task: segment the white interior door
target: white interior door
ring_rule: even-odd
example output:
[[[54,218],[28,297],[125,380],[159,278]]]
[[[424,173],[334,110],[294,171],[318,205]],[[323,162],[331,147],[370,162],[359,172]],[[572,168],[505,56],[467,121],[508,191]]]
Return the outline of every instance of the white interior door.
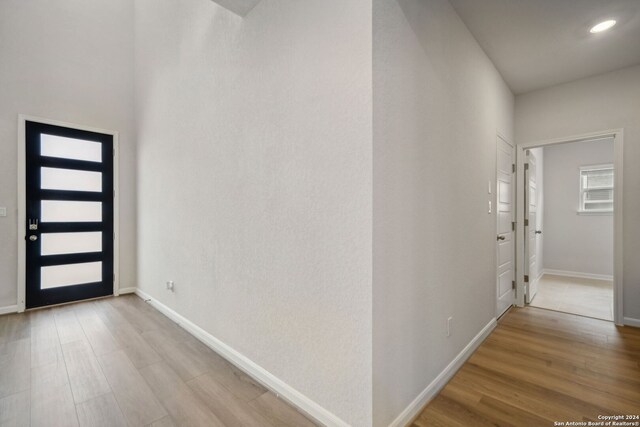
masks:
[[[497,214],[497,316],[502,315],[515,301],[515,247],[514,243],[515,229],[514,217],[515,195],[514,189],[515,157],[515,147],[502,138],[498,136],[497,145],[496,197],[497,204],[496,208]]]
[[[525,254],[527,262],[525,264],[525,287],[526,302],[530,304],[537,292],[538,265],[537,254],[537,237],[538,233],[537,226],[537,218],[538,196],[536,177],[537,175],[536,170],[536,158],[531,150],[526,150],[525,177],[525,233],[526,237],[525,244]]]

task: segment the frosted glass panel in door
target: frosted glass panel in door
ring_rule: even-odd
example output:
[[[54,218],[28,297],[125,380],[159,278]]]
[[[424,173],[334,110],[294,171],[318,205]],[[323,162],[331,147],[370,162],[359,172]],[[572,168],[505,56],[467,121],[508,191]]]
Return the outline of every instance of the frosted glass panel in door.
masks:
[[[47,289],[59,287],[99,282],[102,282],[102,262],[85,263],[61,265],[41,267],[41,289]]]
[[[73,233],[45,233],[41,235],[41,255],[51,255],[96,252],[102,252],[102,232],[75,232]]]
[[[41,222],[98,222],[102,221],[102,202],[91,202],[47,200],[41,200]]]
[[[66,169],[43,167],[41,169],[41,189],[77,191],[102,192],[102,173],[98,172]]]
[[[51,135],[45,134],[41,134],[41,155],[43,156],[98,162],[102,162],[102,144],[97,142],[76,139]]]

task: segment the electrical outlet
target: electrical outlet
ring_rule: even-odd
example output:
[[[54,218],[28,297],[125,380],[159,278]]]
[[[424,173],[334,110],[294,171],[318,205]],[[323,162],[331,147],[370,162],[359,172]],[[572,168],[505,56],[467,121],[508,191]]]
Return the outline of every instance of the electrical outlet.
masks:
[[[166,284],[166,289],[172,292],[174,292],[174,282],[172,281],[167,281]]]
[[[453,317],[452,316],[447,319],[447,337],[450,337],[451,335],[451,329]]]
[[[492,201],[488,201],[488,214],[491,214],[492,212]]]

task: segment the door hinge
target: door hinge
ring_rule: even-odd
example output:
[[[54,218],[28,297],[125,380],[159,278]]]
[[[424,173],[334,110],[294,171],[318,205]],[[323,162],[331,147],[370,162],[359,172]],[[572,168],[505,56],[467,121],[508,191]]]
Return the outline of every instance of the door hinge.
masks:
[[[116,151],[114,147],[112,151],[113,151],[113,156],[115,159],[116,153]]]
[[[513,281],[512,282],[512,289],[515,290],[516,288],[516,284],[515,280]]]
[[[529,163],[525,163],[524,166],[526,171],[527,170],[529,169]]]
[[[524,275],[524,282],[528,283],[529,281],[529,277],[528,275]]]
[[[516,165],[514,164],[512,164],[512,173],[515,173],[516,171]]]
[[[515,227],[516,223],[514,222],[511,223],[512,227],[512,231],[515,231]]]
[[[527,227],[529,226],[529,221],[530,220],[526,219],[524,221],[524,226]]]
[[[115,272],[113,275],[113,281],[115,284],[116,279]]]

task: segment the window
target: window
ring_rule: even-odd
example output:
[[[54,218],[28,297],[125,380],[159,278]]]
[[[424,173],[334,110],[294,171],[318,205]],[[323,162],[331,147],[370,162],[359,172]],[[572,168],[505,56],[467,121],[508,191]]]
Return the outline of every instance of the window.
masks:
[[[580,168],[580,204],[579,213],[613,213],[614,181],[614,172],[613,165],[609,164],[608,165],[586,166]]]

